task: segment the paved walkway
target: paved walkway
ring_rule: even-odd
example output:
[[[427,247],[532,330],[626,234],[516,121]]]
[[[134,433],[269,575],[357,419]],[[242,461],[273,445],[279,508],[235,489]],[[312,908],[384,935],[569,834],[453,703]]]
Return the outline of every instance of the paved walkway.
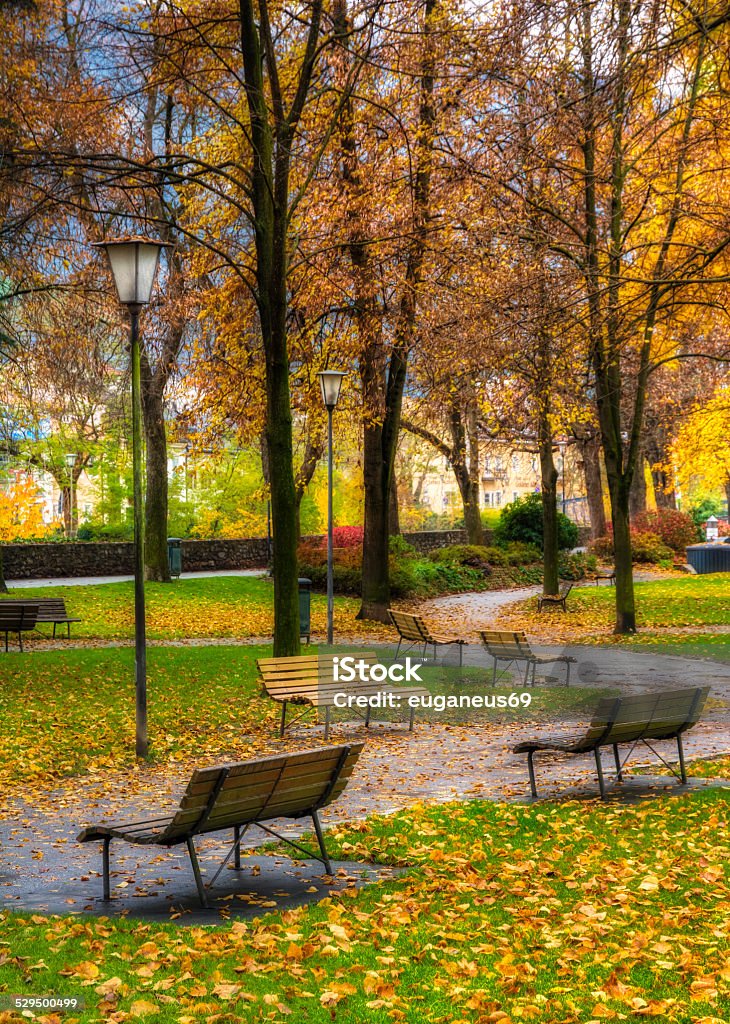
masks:
[[[6,580],[8,587],[14,589],[30,588],[52,586],[83,586],[132,581],[135,577],[128,575],[116,575],[112,576],[95,576],[71,578],[50,578],[38,579]],[[180,579],[188,579],[233,576],[249,576],[260,577],[266,575],[266,570],[260,569],[253,569],[233,570],[224,570],[189,572],[182,572]]]

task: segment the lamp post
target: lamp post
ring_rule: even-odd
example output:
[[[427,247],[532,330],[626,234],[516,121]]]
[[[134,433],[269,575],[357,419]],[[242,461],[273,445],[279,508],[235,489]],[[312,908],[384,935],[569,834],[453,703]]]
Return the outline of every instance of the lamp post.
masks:
[[[74,537],[74,505],[73,496],[74,474],[74,467],[77,460],[77,453],[67,453],[64,457],[69,470],[69,538],[71,541]]]
[[[346,374],[345,372],[330,370],[319,371],[319,375],[322,397],[328,416],[328,531],[327,554],[327,645],[333,645],[333,615],[334,611],[333,590],[333,411],[338,402],[342,381]]]
[[[562,496],[562,514],[565,515],[566,507],[565,484],[565,445],[561,443],[559,446],[561,462],[561,474]]]
[[[132,236],[108,240],[96,244],[107,253],[120,303],[126,306],[130,321],[130,353],[132,377],[132,435],[133,457],[134,541],[135,667],[136,721],[136,755],[142,759],[148,756],[146,661],[146,636],[144,582],[144,532],[142,482],[142,418],[140,394],[141,384],[139,335],[139,316],[142,306],[149,303],[161,251],[167,244],[153,239]]]

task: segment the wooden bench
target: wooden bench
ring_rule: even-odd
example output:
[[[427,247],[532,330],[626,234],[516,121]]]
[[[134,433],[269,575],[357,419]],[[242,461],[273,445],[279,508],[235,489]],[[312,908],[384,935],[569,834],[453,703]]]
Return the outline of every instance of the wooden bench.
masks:
[[[450,635],[436,634],[425,622],[422,617],[415,614],[389,609],[388,613],[392,623],[399,635],[399,642],[395,657],[397,661],[403,641],[410,645],[405,650],[409,650],[417,646],[423,646],[423,657],[426,656],[428,645],[432,645],[436,658],[436,646],[459,645],[459,665],[463,665],[463,646],[467,643],[463,639]]]
[[[195,836],[229,829],[233,830],[233,845],[209,885],[212,886],[233,853],[235,869],[240,869],[240,842],[250,825],[255,825],[308,856],[320,860],[330,875],[332,870],[318,816],[318,811],[338,798],[346,786],[363,746],[363,743],[322,748],[199,769],[193,773],[177,810],[173,815],[152,814],[147,820],[117,824],[102,823],[84,828],[77,838],[82,843],[103,839],[103,899],[110,900],[110,843],[115,837],[134,844],[168,847],[186,844],[201,904],[208,907],[206,887],[203,883],[194,845]],[[316,855],[262,823],[278,818],[296,818],[311,817],[321,853]]]
[[[525,672],[523,681],[526,686],[530,683],[534,686],[536,681],[535,674],[537,665],[562,664],[566,665],[566,676],[565,685],[569,687],[570,677],[570,666],[578,660],[570,655],[536,655],[531,649],[528,639],[523,631],[479,631],[483,645],[494,660],[492,685],[496,684],[497,667],[499,662],[516,663],[525,662]]]
[[[70,623],[81,622],[80,618],[69,617],[65,605],[64,598],[39,598],[31,601],[24,601],[20,599],[4,599],[0,601],[0,607],[7,606],[22,606],[28,604],[38,607],[37,623],[53,623],[53,637],[56,637],[56,628],[58,624],[67,624],[67,637],[70,637]]]
[[[284,734],[286,726],[286,713],[288,704],[304,706],[304,711],[289,722],[289,726],[313,709],[325,708],[325,740],[329,735],[331,708],[336,707],[334,695],[343,693],[351,696],[367,698],[382,693],[392,693],[403,699],[429,694],[422,686],[395,685],[389,682],[334,681],[334,655],[327,654],[258,659],[257,663],[265,691],[273,699],[282,703],[280,735]],[[350,655],[356,660],[362,659],[369,666],[377,665],[378,659],[375,654],[368,652]],[[369,725],[373,708],[368,703],[365,708],[349,707],[358,715],[363,711],[365,726]],[[409,707],[409,729],[413,730],[415,707]]]
[[[23,632],[33,631],[36,627],[39,606],[37,602],[30,602],[16,603],[9,601],[0,601],[0,632],[5,634],[5,652],[9,651],[9,634],[17,633],[20,652],[24,651],[22,636]]]
[[[566,604],[567,598],[572,589],[574,584],[568,581],[562,581],[559,586],[559,593],[556,595],[539,595],[537,599],[538,605],[538,612],[541,613],[544,605],[555,605],[561,607],[564,612],[567,612]]]
[[[615,585],[616,575],[614,568],[607,567],[609,568],[598,568],[595,573],[595,582],[598,586],[601,580],[608,580],[609,585]]]
[[[643,743],[666,764],[664,760],[652,746],[650,741],[677,739],[681,783],[686,784],[687,780],[681,735],[696,724],[703,708],[710,688],[704,687],[607,698],[600,701],[584,736],[574,741],[550,739],[521,742],[512,749],[516,753],[527,753],[531,791],[533,798],[537,797],[533,757],[538,750],[574,754],[594,752],[601,798],[605,800],[606,790],[600,753],[600,747],[609,746],[613,748],[617,779],[622,780],[622,764],[617,746],[628,743],[633,744],[623,763],[630,757],[637,743]]]

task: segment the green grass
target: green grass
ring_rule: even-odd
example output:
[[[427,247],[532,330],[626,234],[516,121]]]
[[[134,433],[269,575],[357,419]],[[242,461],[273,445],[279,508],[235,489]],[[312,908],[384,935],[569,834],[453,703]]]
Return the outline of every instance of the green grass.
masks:
[[[643,629],[658,630],[685,627],[719,626],[730,625],[730,573],[699,576],[678,576],[665,579],[635,582],[635,593],[638,626]],[[611,628],[615,620],[615,589],[611,587],[580,586],[573,589],[567,601],[567,613],[555,611],[539,616],[541,626],[549,624],[564,633],[578,633],[590,640],[594,634]],[[529,628],[537,621],[535,599],[519,603],[517,614],[510,617],[511,623]]]
[[[273,582],[264,578],[231,576],[175,580],[171,584],[149,583],[145,585],[148,637],[152,639],[213,638],[221,637],[258,638],[270,636],[273,630]],[[73,639],[129,639],[134,633],[133,602],[133,585],[132,581],[85,586],[65,586],[10,589],[9,598],[59,597],[64,598],[69,615],[84,620],[71,626]],[[343,631],[356,629],[355,617],[360,601],[348,598],[338,598],[335,603],[336,627]],[[326,629],[326,597],[312,594],[312,624],[315,631],[323,633]],[[366,624],[369,631],[378,632],[378,624]]]
[[[0,690],[0,782],[6,791],[16,783],[46,782],[68,775],[132,768],[134,745],[134,652],[130,649],[108,648],[37,652],[24,656],[7,656],[3,663],[3,684]],[[190,757],[243,756],[250,749],[252,734],[273,735],[276,705],[261,696],[256,680],[255,658],[270,653],[270,647],[151,648],[148,652],[148,707],[153,759],[162,762]]]
[[[195,1020],[310,1021],[314,1024],[361,1024],[363,1020],[422,1022],[512,1022],[526,1020],[555,1024],[652,1018],[673,1024],[722,1024],[730,1014],[729,863],[726,793],[709,791],[676,798],[659,798],[633,806],[582,804],[503,805],[475,802],[409,810],[330,833],[330,844],[338,857],[377,860],[411,867],[400,879],[332,895],[317,905],[212,928],[150,925],[131,919],[46,918],[25,914],[0,914],[5,955],[0,986],[4,991],[84,995],[88,1008],[65,1021],[144,1019],[152,1024],[192,1024]]]
[[[710,758],[694,760],[686,763],[687,774],[691,777],[704,778],[730,779],[730,753]],[[659,764],[633,769],[631,774],[644,775],[670,775],[669,769],[660,763]],[[678,773],[679,769],[678,762],[674,762],[673,766]]]

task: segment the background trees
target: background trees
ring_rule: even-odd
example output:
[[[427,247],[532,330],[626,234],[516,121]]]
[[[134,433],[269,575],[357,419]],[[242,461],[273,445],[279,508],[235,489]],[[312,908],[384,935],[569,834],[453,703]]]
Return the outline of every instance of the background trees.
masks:
[[[604,534],[603,483],[608,491],[617,573],[616,630],[635,629],[629,525],[648,502],[672,506],[678,458],[688,463],[705,395],[716,432],[727,375],[728,192],[727,15],[708,0],[690,9],[665,0],[600,5],[584,0],[500,6],[432,0],[309,0],[294,11],[266,0],[145,4],[113,12],[92,3],[77,9],[59,1],[34,8],[3,6],[0,145],[0,343],[15,348],[4,368],[6,419],[48,420],[59,439],[68,431],[71,404],[79,415],[78,450],[122,416],[125,363],[113,315],[99,295],[99,271],[88,266],[88,242],[126,230],[153,233],[174,244],[144,329],[143,381],[147,458],[147,573],[165,579],[170,439],[199,452],[230,446],[260,449],[261,502],[271,499],[278,654],[297,650],[296,559],[299,519],[324,449],[316,372],[326,365],[350,369],[342,427],[361,459],[364,523],[362,616],[384,619],[389,601],[388,536],[397,521],[396,462],[402,428],[447,459],[458,485],[469,540],[480,541],[480,458],[488,440],[534,452],[540,463],[546,591],[557,589],[557,488],[560,446],[581,453],[594,535]],[[722,479],[709,464],[691,478],[715,489]]]

